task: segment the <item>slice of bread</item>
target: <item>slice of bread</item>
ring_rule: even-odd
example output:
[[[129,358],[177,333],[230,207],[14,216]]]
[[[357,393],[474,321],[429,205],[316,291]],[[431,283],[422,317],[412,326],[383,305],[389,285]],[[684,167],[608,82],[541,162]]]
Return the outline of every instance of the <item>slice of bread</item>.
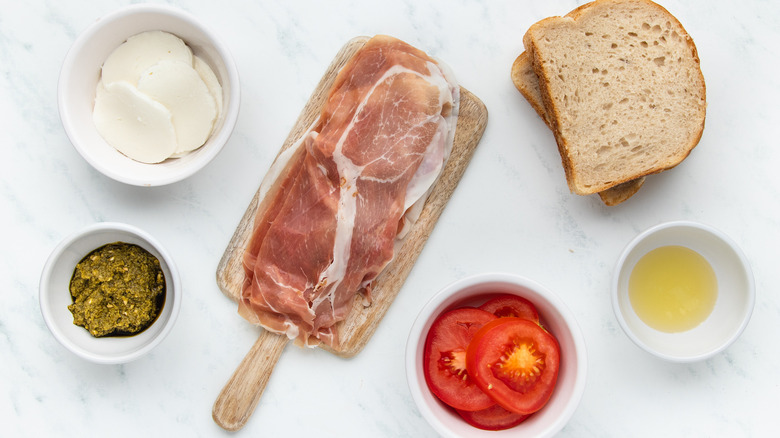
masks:
[[[614,206],[625,201],[631,197],[641,188],[645,181],[645,177],[639,177],[598,192],[598,194],[603,203],[608,206]]]
[[[547,18],[531,26],[524,36],[524,44],[539,82],[540,94],[559,148],[570,191],[583,195],[601,192],[622,183],[672,168],[685,159],[701,138],[706,110],[705,85],[695,45],[678,20],[662,7],[648,0],[598,0],[579,7],[564,17]]]
[[[539,87],[539,82],[534,70],[532,61],[526,52],[522,52],[516,59],[512,66],[511,77],[513,82],[516,87],[531,105],[548,127],[552,128],[546,109],[542,100],[541,91]],[[598,193],[603,203],[608,206],[614,206],[628,199],[636,193],[644,183],[645,177],[640,177],[615,186]]]
[[[552,128],[551,122],[543,102],[539,82],[534,69],[533,61],[525,50],[517,57],[512,66],[511,75],[513,83],[518,90],[522,94],[548,127]]]

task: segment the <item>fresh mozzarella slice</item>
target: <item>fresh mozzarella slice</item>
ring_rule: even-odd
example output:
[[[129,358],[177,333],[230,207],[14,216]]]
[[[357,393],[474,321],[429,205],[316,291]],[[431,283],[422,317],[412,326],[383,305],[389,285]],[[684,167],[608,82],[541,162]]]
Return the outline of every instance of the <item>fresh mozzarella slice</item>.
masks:
[[[179,38],[169,33],[161,31],[148,31],[133,36],[113,51],[105,61],[102,68],[102,80],[106,84],[118,81],[125,81],[133,85],[137,85],[140,75],[161,60],[177,60],[193,66],[193,57],[191,49]]]
[[[163,105],[140,92],[130,84],[125,82],[113,82],[98,88],[93,114],[93,120],[99,133],[108,143],[127,156],[137,161],[147,163],[158,163],[169,157],[176,149],[176,135],[171,118],[171,112]]]
[[[217,119],[222,111],[223,102],[222,95],[222,88],[214,72],[204,60],[194,55],[193,62],[193,67],[206,85],[215,101],[217,109]]]
[[[216,104],[206,85],[195,70],[188,64],[178,61],[161,61],[143,73],[138,83],[138,90],[162,104],[170,110],[178,144],[176,154],[196,149],[204,144],[210,135],[217,113]]]

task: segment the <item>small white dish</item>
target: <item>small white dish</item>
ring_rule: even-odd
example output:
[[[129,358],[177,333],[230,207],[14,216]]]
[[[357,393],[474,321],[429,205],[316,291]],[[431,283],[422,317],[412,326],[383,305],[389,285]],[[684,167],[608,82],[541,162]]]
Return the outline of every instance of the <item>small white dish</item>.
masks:
[[[414,401],[426,421],[442,436],[474,438],[485,437],[551,437],[563,428],[574,413],[584,392],[587,372],[587,356],[584,337],[572,313],[558,296],[540,284],[520,276],[504,273],[488,273],[468,277],[450,284],[437,293],[421,310],[411,329],[406,346],[406,365],[407,381]],[[542,323],[558,340],[561,352],[560,368],[555,390],[545,406],[522,423],[512,428],[499,431],[482,430],[469,425],[454,411],[436,398],[428,388],[423,371],[423,353],[425,341],[430,328],[436,318],[444,312],[462,306],[480,303],[495,294],[515,294],[530,300],[536,307]]]
[[[637,345],[653,355],[672,362],[693,362],[707,359],[724,350],[736,340],[748,324],[755,303],[755,287],[750,265],[739,247],[725,234],[707,225],[688,221],[674,221],[656,225],[641,233],[626,246],[618,260],[612,286],[612,302],[615,315],[627,336]],[[718,285],[718,294],[714,309],[706,320],[693,329],[675,333],[662,332],[651,327],[641,320],[632,307],[629,297],[628,286],[631,273],[639,259],[653,249],[668,245],[680,245],[694,250],[706,259],[714,270]]]
[[[158,186],[173,183],[189,177],[208,164],[222,149],[230,137],[237,121],[240,99],[240,86],[237,68],[227,47],[214,32],[193,16],[180,10],[162,5],[138,4],[120,9],[99,19],[78,36],[65,57],[60,74],[58,88],[58,107],[63,126],[72,144],[82,157],[98,171],[115,180],[136,186]],[[179,37],[190,47],[195,55],[203,59],[212,69],[221,85],[223,94],[223,109],[211,135],[205,144],[198,149],[180,158],[172,158],[156,164],[141,163],[121,154],[103,139],[94,125],[92,115],[97,85],[100,79],[102,65],[110,53],[133,35],[152,30],[166,31]]]
[[[45,265],[40,279],[39,296],[42,315],[48,327],[59,343],[78,356],[95,363],[108,364],[126,363],[139,358],[150,351],[162,341],[173,328],[181,306],[181,285],[179,274],[171,256],[156,239],[138,228],[123,223],[97,223],[81,230],[64,239],[52,252]],[[138,334],[131,336],[95,338],[86,329],[73,323],[73,316],[67,306],[73,302],[69,290],[69,284],[76,265],[84,256],[101,246],[119,241],[139,245],[159,259],[166,281],[166,297],[161,313],[150,327]]]

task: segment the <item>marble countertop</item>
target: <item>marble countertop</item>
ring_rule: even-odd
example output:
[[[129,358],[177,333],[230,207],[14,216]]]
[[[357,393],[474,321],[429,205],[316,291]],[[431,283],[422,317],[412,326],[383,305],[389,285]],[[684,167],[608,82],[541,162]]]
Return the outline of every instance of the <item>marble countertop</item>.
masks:
[[[0,163],[1,251],[0,267],[0,436],[230,436],[212,421],[211,410],[217,394],[256,339],[259,329],[245,322],[216,286],[215,273],[220,257],[260,181],[323,72],[341,46],[355,36],[383,33],[399,37],[449,63],[462,85],[479,97],[489,109],[489,125],[472,161],[400,293],[364,351],[348,360],[317,349],[286,348],[255,412],[240,436],[436,436],[414,405],[406,383],[403,359],[407,334],[420,308],[440,287],[471,274],[500,270],[524,275],[556,291],[572,309],[584,333],[588,350],[588,382],[580,405],[560,437],[778,436],[780,395],[780,270],[777,266],[780,187],[778,128],[780,124],[780,3],[755,0],[724,2],[666,0],[661,3],[680,19],[697,44],[707,88],[708,112],[703,138],[688,159],[673,170],[649,178],[637,195],[619,207],[604,207],[596,196],[582,197],[569,193],[552,135],[508,79],[511,63],[523,49],[522,36],[531,24],[547,16],[564,14],[582,2],[569,0],[532,1],[302,1],[224,2],[181,0],[169,2],[207,21],[231,48],[241,75],[241,109],[236,129],[222,153],[202,171],[180,183],[144,189],[115,182],[91,168],[71,146],[59,120],[55,96],[60,65],[72,41],[95,19],[131,2],[122,0],[57,2],[0,0],[0,103],[2,152]],[[621,330],[613,314],[608,292],[614,265],[624,245],[640,231],[664,221],[683,219],[707,223],[725,232],[741,246],[752,265],[757,292],[754,314],[742,336],[726,351],[698,364],[672,364],[657,359],[635,346]],[[38,281],[46,258],[61,238],[99,220],[125,222],[143,228],[163,243],[177,260],[185,293],[176,327],[150,355],[125,365],[96,365],[80,359],[63,348],[47,330],[38,307]]]

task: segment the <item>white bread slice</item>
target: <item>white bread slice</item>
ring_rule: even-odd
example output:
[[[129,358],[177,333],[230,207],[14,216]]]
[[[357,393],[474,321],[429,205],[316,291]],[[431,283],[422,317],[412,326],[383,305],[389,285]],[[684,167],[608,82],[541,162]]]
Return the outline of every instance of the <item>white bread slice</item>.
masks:
[[[678,20],[662,7],[648,0],[598,0],[579,7],[564,17],[551,17],[532,25],[524,36],[524,45],[532,61],[540,86],[541,95],[558,145],[570,190],[581,195],[596,193],[637,178],[669,169],[680,163],[699,142],[703,130],[706,108],[705,85],[695,45]]]
[[[514,84],[542,119],[548,127],[552,129],[548,115],[543,103],[538,79],[533,68],[533,62],[526,52],[522,52],[516,59],[512,66],[511,77]],[[615,186],[598,193],[603,203],[608,206],[614,206],[628,199],[636,193],[641,187],[645,181],[645,177],[640,177]]]
[[[544,104],[540,88],[539,82],[534,69],[533,61],[527,52],[523,51],[515,60],[512,66],[511,73],[511,78],[515,86],[526,99],[548,127],[552,128],[551,122]]]
[[[614,206],[625,201],[631,197],[641,188],[645,181],[645,177],[640,177],[619,184],[599,192],[598,193],[603,203],[608,206]]]

